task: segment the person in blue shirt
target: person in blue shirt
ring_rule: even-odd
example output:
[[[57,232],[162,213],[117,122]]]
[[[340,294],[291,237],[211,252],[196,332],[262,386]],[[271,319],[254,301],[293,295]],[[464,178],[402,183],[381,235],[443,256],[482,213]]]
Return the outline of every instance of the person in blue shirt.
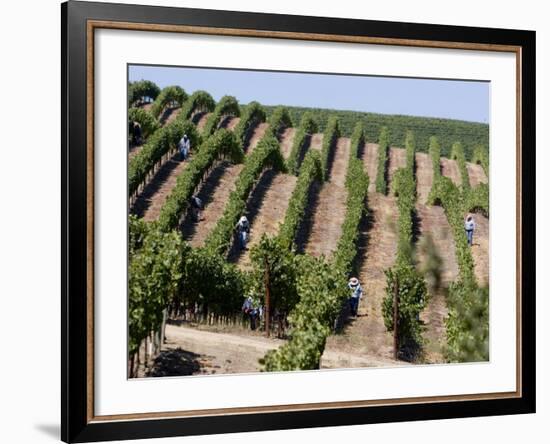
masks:
[[[180,154],[180,160],[183,161],[186,159],[189,153],[191,147],[189,138],[188,138],[187,134],[184,134],[182,138],[180,140],[178,144],[178,146]]]
[[[358,310],[359,302],[362,297],[363,291],[359,281],[356,277],[352,277],[348,283],[348,287],[352,292],[351,296],[349,300],[350,305],[351,315],[355,317],[358,315]]]
[[[249,317],[251,330],[255,330],[256,328],[256,322],[259,312],[260,311],[256,308],[254,306],[253,300],[251,296],[248,296],[245,300],[242,307],[242,311]]]
[[[467,217],[464,224],[464,228],[467,236],[467,241],[469,246],[473,246],[473,235],[475,228],[475,222],[472,215],[471,214],[467,216]]]

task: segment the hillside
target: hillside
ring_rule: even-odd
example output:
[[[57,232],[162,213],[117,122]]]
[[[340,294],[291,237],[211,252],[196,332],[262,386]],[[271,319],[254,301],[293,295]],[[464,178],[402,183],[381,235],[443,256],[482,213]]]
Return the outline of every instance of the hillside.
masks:
[[[356,123],[362,121],[368,142],[377,141],[381,126],[387,126],[390,131],[390,143],[395,146],[401,146],[408,130],[414,131],[416,139],[418,152],[427,152],[430,136],[437,136],[441,145],[441,155],[449,158],[453,142],[461,141],[464,147],[465,154],[467,159],[471,158],[475,146],[480,145],[487,147],[489,143],[489,125],[481,123],[447,119],[433,118],[399,115],[390,115],[374,113],[299,107],[286,107],[295,125],[300,121],[302,114],[308,111],[312,112],[319,124],[319,131],[323,132],[329,117],[334,115],[338,117],[343,136],[350,136]],[[276,106],[264,106],[269,117]]]

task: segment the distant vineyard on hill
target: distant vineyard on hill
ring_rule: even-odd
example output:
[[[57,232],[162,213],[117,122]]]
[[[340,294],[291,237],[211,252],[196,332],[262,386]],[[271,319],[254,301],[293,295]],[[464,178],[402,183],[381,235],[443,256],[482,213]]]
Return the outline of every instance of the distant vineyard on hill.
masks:
[[[428,152],[430,136],[437,136],[441,145],[441,156],[450,157],[453,142],[461,141],[467,159],[471,158],[477,144],[488,148],[489,140],[489,125],[480,123],[446,119],[419,117],[400,115],[390,115],[364,112],[298,107],[286,107],[296,126],[300,121],[303,113],[310,111],[319,123],[319,132],[324,132],[329,116],[337,116],[343,136],[351,136],[354,127],[358,121],[363,121],[366,137],[369,142],[377,141],[382,126],[387,126],[390,131],[390,144],[394,146],[403,146],[407,131],[412,130],[415,134],[418,151]],[[268,118],[276,107],[272,106],[265,106]]]

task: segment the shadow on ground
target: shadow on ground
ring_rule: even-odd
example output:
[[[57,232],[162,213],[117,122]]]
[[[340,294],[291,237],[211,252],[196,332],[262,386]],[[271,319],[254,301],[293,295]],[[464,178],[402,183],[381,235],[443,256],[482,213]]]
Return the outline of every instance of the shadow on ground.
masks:
[[[198,359],[199,359],[201,355],[178,348],[176,349],[162,351],[156,359],[155,359],[153,368],[146,374],[149,377],[182,376],[195,374],[199,372],[201,367]]]

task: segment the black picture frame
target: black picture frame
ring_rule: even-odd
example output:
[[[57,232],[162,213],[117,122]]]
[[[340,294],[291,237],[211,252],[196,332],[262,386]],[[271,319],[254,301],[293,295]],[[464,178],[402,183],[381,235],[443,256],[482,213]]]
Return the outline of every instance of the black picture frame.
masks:
[[[66,442],[82,442],[300,428],[498,415],[522,414],[535,412],[535,194],[535,43],[535,31],[526,31],[330,18],[222,11],[70,1],[61,5],[62,41],[62,97],[62,169],[62,276],[62,384],[61,439]],[[90,20],[169,25],[178,25],[340,36],[367,36],[371,38],[422,41],[492,45],[510,45],[520,48],[521,105],[520,170],[521,183],[518,203],[521,208],[521,297],[520,364],[521,395],[509,398],[399,404],[307,410],[242,413],[223,415],[103,421],[96,421],[90,415],[89,379],[91,370],[88,359],[91,315],[87,295],[90,290],[89,273],[89,183],[87,179],[90,165],[87,150],[90,135],[87,124],[89,117],[87,83],[88,76],[87,53],[88,24]]]

